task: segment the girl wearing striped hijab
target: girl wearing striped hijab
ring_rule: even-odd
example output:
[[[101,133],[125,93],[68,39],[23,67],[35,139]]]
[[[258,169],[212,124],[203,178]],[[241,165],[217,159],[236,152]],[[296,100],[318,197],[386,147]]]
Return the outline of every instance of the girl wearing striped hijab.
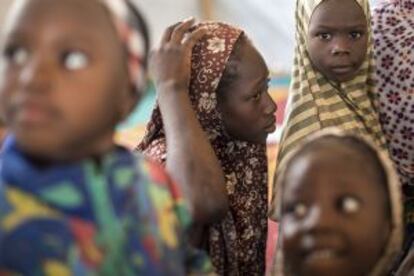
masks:
[[[124,148],[115,145],[113,139],[116,124],[128,114],[145,88],[146,59],[148,50],[148,39],[145,25],[135,8],[126,0],[20,0],[15,2],[5,29],[1,60],[0,109],[11,135],[3,149],[0,167],[0,275],[187,275],[192,272],[207,273],[211,267],[207,257],[189,249],[186,244],[186,228],[189,224],[189,214],[177,188],[163,169]]]
[[[327,127],[335,126],[348,131],[371,136],[379,147],[385,148],[385,139],[383,135],[376,110],[373,104],[373,83],[372,74],[374,70],[371,38],[370,19],[370,12],[368,0],[296,0],[296,45],[292,81],[278,159],[280,166],[284,161],[284,157],[307,136],[312,133]],[[275,195],[273,199],[275,205]]]

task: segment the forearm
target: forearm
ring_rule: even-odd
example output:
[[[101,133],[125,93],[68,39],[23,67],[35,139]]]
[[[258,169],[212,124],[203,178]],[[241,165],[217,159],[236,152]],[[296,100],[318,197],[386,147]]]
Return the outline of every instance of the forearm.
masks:
[[[190,200],[195,222],[197,224],[208,224],[222,219],[228,210],[228,202],[223,171],[214,151],[192,108],[187,89],[183,87],[178,87],[173,83],[167,83],[157,87],[159,96],[159,104],[164,125],[167,142],[167,158],[166,167],[173,179],[181,185],[186,197]]]

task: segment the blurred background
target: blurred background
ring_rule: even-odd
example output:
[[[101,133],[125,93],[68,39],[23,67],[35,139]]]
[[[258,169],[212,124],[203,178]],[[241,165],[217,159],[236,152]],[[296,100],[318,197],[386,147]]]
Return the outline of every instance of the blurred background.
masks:
[[[138,5],[148,24],[151,35],[152,46],[157,44],[165,28],[174,23],[192,15],[199,20],[218,20],[234,24],[244,29],[264,57],[271,71],[270,94],[278,105],[277,118],[278,129],[268,138],[269,181],[271,184],[275,165],[278,139],[280,135],[290,79],[290,71],[293,58],[294,36],[294,0],[132,0]],[[116,139],[121,144],[134,148],[139,142],[145,131],[145,125],[149,118],[156,99],[156,92],[150,84],[147,94],[127,121],[119,126]],[[269,262],[276,240],[276,225],[271,224],[269,230],[268,250],[267,257]],[[0,29],[5,15],[14,0],[0,0]],[[383,0],[370,0],[372,8]]]

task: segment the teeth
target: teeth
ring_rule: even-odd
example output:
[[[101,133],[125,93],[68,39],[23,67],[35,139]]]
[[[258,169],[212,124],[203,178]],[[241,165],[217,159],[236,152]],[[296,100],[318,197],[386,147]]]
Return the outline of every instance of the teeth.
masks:
[[[334,251],[330,250],[318,250],[313,252],[309,255],[310,260],[311,259],[330,259],[336,257],[336,253]]]

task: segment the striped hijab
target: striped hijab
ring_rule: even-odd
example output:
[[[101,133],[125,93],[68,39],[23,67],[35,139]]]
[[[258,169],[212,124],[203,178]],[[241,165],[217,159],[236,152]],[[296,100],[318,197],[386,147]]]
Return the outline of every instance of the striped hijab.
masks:
[[[341,129],[370,136],[381,148],[385,148],[385,139],[383,135],[376,110],[372,104],[374,83],[372,78],[374,70],[373,55],[370,21],[370,12],[368,0],[356,0],[365,13],[368,24],[369,39],[366,58],[356,76],[352,80],[341,83],[334,83],[326,78],[312,66],[307,48],[306,41],[311,16],[316,7],[324,0],[297,0],[295,13],[296,21],[296,44],[292,78],[282,137],[278,157],[278,163],[283,163],[284,156],[299,144],[301,140],[310,134],[327,127],[337,126]]]

